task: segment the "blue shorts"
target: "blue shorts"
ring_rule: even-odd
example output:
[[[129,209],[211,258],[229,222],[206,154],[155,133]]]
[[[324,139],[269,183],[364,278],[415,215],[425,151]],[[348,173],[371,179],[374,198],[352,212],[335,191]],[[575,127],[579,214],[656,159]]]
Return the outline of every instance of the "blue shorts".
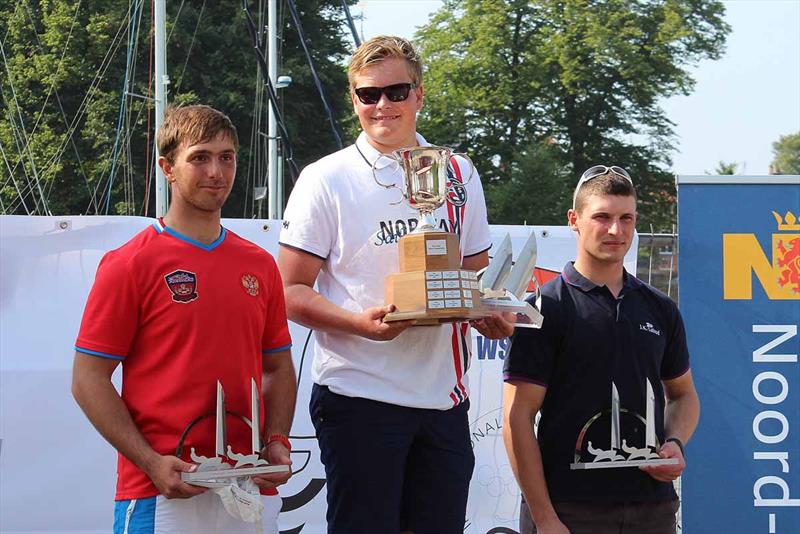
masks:
[[[352,398],[333,393],[326,387],[314,384],[311,397],[310,414],[316,431],[327,480],[327,518],[329,534],[395,534],[407,530],[420,534],[459,534],[464,532],[468,489],[474,465],[474,457],[469,436],[468,415],[468,401],[450,410],[437,410],[410,408],[359,398]]]

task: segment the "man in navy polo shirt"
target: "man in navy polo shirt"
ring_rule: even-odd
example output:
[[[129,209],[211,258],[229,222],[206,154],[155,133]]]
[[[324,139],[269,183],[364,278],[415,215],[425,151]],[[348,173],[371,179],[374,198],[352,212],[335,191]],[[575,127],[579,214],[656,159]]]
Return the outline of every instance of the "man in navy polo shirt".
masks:
[[[685,470],[684,445],[692,435],[699,417],[699,402],[692,379],[683,323],[677,307],[669,298],[624,270],[623,261],[632,241],[636,220],[636,192],[629,174],[620,167],[591,166],[578,182],[568,220],[577,237],[577,260],[566,265],[561,276],[543,286],[542,311],[546,318],[542,329],[517,329],[504,370],[504,441],[524,498],[519,525],[522,533],[675,533],[678,501],[672,482]],[[674,464],[597,469],[572,469],[571,464],[630,459],[649,455],[679,460]],[[533,425],[537,412],[542,415],[535,435]],[[655,440],[655,447],[648,452],[647,440]]]

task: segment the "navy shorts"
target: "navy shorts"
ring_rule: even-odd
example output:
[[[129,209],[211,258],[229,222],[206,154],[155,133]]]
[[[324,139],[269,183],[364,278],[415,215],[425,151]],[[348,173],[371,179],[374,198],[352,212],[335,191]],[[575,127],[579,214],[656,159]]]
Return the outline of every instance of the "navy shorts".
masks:
[[[311,419],[315,427],[327,480],[327,518],[329,534],[394,534],[408,530],[418,534],[455,534],[464,532],[468,489],[474,465],[474,457],[469,437],[468,416],[468,401],[448,410],[417,409],[335,394],[326,387],[314,384],[310,404]]]

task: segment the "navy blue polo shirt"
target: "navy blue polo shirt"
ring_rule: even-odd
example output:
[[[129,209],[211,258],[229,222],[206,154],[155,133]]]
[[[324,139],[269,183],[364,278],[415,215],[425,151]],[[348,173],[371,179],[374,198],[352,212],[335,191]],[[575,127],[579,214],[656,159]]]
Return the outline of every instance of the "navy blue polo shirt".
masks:
[[[650,381],[655,397],[655,426],[658,443],[663,443],[665,402],[662,381],[679,377],[689,370],[689,358],[683,323],[676,305],[667,296],[626,272],[621,293],[615,298],[606,286],[598,286],[580,274],[570,261],[559,276],[542,287],[543,328],[539,329],[517,328],[504,366],[504,380],[536,383],[547,388],[537,432],[548,489],[552,502],[591,501],[663,501],[677,498],[671,483],[657,481],[636,467],[582,470],[571,470],[569,465],[577,460],[590,461],[594,456],[588,453],[589,442],[594,449],[610,450],[611,441],[612,381],[619,394],[621,438],[630,446],[645,448],[646,380]]]

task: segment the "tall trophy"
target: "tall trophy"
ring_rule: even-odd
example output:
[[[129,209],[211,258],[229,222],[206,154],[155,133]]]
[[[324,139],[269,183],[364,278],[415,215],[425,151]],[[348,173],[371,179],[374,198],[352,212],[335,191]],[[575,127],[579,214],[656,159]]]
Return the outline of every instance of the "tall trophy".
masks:
[[[457,188],[448,178],[451,159],[459,155],[470,164],[470,173],[466,180],[457,186],[465,186],[475,174],[475,166],[466,154],[453,152],[450,148],[435,146],[416,146],[393,151],[390,155],[382,155],[373,165],[373,176],[377,184],[387,189],[399,188],[408,205],[419,212],[419,223],[414,230],[399,239],[399,271],[385,278],[385,302],[395,304],[396,311],[386,315],[383,321],[416,320],[418,325],[431,325],[486,317],[496,311],[516,313],[518,324],[533,326],[541,325],[541,316],[535,308],[521,299],[519,292],[508,291],[501,287],[482,287],[479,276],[484,273],[461,268],[462,258],[457,235],[439,230],[433,213],[446,202],[451,201],[447,187]],[[483,271],[496,273],[492,279],[495,285],[508,279],[515,280],[527,290],[535,262],[535,237],[531,236],[534,245],[526,247],[530,255],[521,264],[516,273],[511,268],[510,239],[507,235],[508,253]],[[378,178],[375,167],[382,157],[393,159],[403,172],[403,186],[382,183]],[[519,272],[527,268],[527,278]]]

